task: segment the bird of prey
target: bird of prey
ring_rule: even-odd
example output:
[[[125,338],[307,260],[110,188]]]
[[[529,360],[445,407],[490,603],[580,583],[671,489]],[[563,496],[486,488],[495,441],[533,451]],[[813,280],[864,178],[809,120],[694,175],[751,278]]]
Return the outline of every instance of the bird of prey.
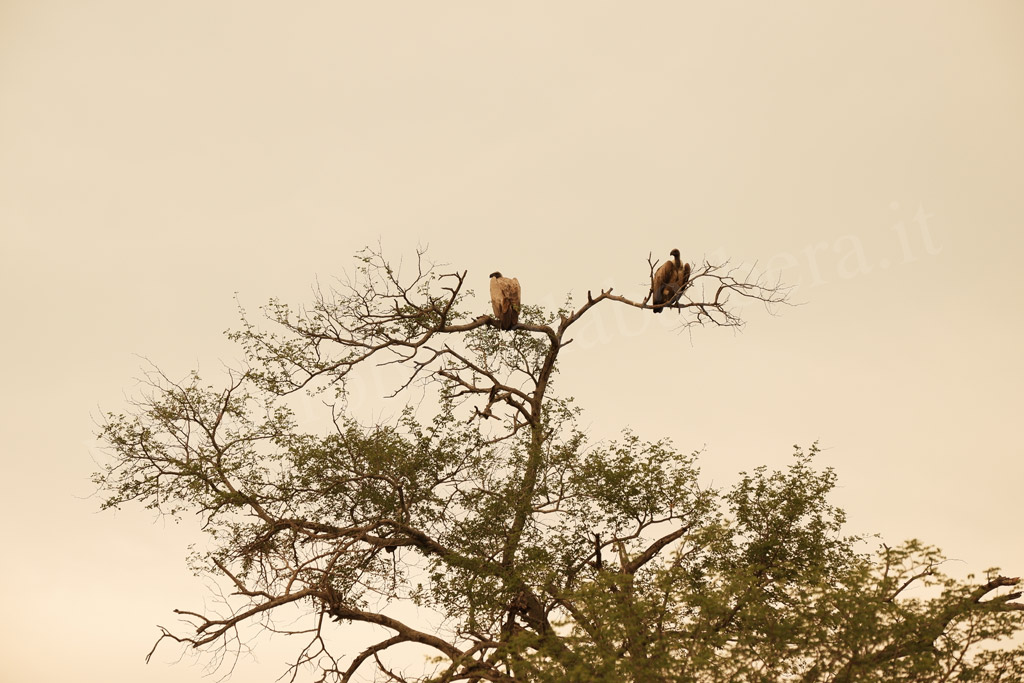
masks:
[[[651,292],[654,313],[661,313],[664,305],[674,305],[688,285],[691,271],[690,263],[682,263],[680,259],[680,253],[678,249],[672,249],[670,253],[673,257],[673,260],[666,262],[653,274]]]
[[[521,305],[520,303],[521,291],[518,279],[503,277],[500,272],[490,273],[490,287],[491,301],[495,320],[500,330],[511,330],[517,323]]]

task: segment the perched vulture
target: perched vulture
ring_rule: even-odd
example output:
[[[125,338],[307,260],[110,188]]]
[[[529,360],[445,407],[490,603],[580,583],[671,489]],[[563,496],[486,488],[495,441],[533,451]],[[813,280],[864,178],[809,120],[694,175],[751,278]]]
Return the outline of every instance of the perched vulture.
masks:
[[[511,330],[517,323],[520,310],[520,296],[521,292],[518,278],[504,278],[499,271],[490,274],[490,293],[494,316],[500,330]]]
[[[673,249],[670,253],[674,259],[665,263],[656,271],[652,279],[652,302],[655,306],[653,313],[660,313],[663,309],[662,305],[668,305],[676,303],[683,292],[688,285],[691,271],[690,263],[681,263],[679,249]]]

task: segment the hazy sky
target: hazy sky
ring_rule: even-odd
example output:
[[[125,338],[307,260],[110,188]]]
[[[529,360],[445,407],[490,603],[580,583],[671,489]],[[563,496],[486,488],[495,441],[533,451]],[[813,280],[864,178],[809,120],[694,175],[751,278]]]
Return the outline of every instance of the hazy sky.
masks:
[[[1024,282],[1019,272],[1024,190],[1024,5],[1018,2],[715,2],[317,3],[0,0],[0,282],[3,291],[2,562],[0,566],[0,678],[16,682],[198,682],[203,671],[168,647],[143,664],[160,624],[174,626],[173,608],[201,608],[207,589],[184,565],[188,544],[202,541],[190,520],[174,526],[138,508],[99,514],[88,476],[96,467],[95,421],[102,412],[124,409],[145,356],[175,376],[196,367],[212,381],[240,355],[220,333],[236,323],[234,292],[251,310],[274,294],[296,303],[308,300],[310,283],[339,276],[358,247],[379,240],[396,259],[427,243],[434,258],[468,271],[486,313],[487,274],[497,269],[522,281],[524,301],[549,304],[605,286],[642,298],[649,251],[662,258],[675,246],[690,260],[724,256],[780,274],[803,305],[773,316],[749,308],[744,332],[710,329],[677,335],[676,317],[610,307],[580,328],[565,355],[558,390],[576,396],[596,439],[629,425],[644,437],[670,436],[681,449],[704,448],[705,482],[726,486],[745,468],[787,465],[792,444],[821,440],[822,463],[836,467],[851,533],[879,532],[891,543],[915,536],[947,550],[955,573],[1001,565],[1011,576],[1024,573],[1020,504],[1024,459],[1020,440]],[[257,643],[257,662],[244,659],[234,680],[273,680],[283,671],[284,649]],[[680,399],[672,411],[653,398],[671,389]],[[383,413],[368,382],[361,407]]]

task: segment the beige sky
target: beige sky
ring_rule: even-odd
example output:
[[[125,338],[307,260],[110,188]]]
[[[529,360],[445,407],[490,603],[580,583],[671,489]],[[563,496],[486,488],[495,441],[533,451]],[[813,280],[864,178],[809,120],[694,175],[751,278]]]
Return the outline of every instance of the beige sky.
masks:
[[[771,317],[753,308],[742,334],[708,328],[683,337],[673,332],[673,317],[607,309],[567,351],[558,389],[576,396],[597,439],[628,425],[645,437],[671,436],[681,449],[704,448],[706,481],[725,486],[744,468],[786,465],[791,445],[819,440],[841,479],[837,499],[850,512],[850,532],[879,532],[890,542],[916,536],[945,548],[962,572],[996,566],[1024,574],[1019,508],[1024,456],[1020,439],[1024,288],[1018,268],[1024,200],[1024,8],[1019,2],[533,3],[312,3],[5,0],[0,5],[0,278],[3,293],[2,562],[0,566],[0,678],[13,681],[76,682],[199,681],[203,671],[163,649],[148,667],[142,659],[173,608],[201,606],[206,587],[184,567],[188,543],[201,540],[187,521],[175,527],[137,508],[99,515],[90,487],[96,416],[123,408],[144,355],[174,375],[197,367],[212,380],[239,355],[220,334],[236,322],[234,292],[252,309],[272,295],[303,302],[313,279],[339,275],[356,249],[379,238],[396,258],[428,243],[433,257],[469,271],[486,311],[486,274],[496,269],[520,279],[526,301],[546,303],[608,285],[642,297],[646,255],[679,247],[689,259],[722,255],[780,272],[804,305]],[[282,672],[283,650],[260,643],[256,662],[242,661],[235,680],[273,680]],[[676,383],[687,388],[675,411],[655,410],[649,397]],[[360,407],[380,413],[370,382]]]

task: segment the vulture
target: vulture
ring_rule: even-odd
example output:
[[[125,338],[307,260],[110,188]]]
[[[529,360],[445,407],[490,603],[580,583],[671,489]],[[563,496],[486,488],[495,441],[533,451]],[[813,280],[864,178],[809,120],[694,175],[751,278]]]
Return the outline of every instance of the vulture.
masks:
[[[652,279],[652,285],[651,292],[653,296],[654,313],[661,313],[664,305],[675,304],[688,285],[692,266],[688,263],[683,264],[680,260],[680,253],[678,249],[673,249],[670,253],[674,259],[665,263],[656,271]]]
[[[521,291],[518,279],[503,277],[500,272],[490,273],[490,290],[491,300],[494,316],[500,330],[511,330],[517,323],[521,305],[520,300]]]

